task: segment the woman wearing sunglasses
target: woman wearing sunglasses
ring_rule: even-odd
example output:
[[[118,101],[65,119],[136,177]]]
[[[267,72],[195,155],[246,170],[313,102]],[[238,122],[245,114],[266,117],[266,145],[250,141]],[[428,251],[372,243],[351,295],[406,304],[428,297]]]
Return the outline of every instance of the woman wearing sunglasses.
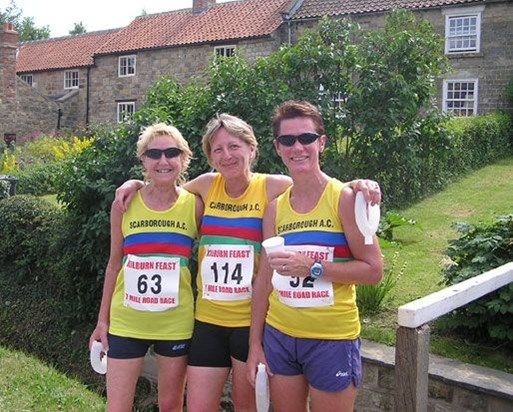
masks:
[[[358,309],[356,305],[355,284],[375,284],[381,280],[383,268],[381,253],[376,238],[373,245],[365,245],[363,237],[357,228],[354,216],[354,192],[348,186],[324,173],[320,168],[319,159],[327,143],[322,117],[318,109],[309,103],[301,101],[289,101],[277,108],[273,119],[274,145],[292,177],[293,185],[270,203],[263,218],[263,237],[267,238],[278,235],[285,239],[285,250],[263,255],[253,287],[250,350],[247,366],[249,380],[254,385],[258,362],[265,363],[270,374],[271,401],[275,412],[293,411],[307,412],[309,394],[311,410],[315,412],[353,411],[357,388],[361,382],[361,369]]]
[[[176,128],[161,123],[146,128],[137,141],[137,155],[142,163],[146,184],[136,195],[123,214],[114,206],[111,211],[111,245],[97,325],[90,338],[90,348],[94,341],[100,341],[107,354],[107,411],[132,410],[136,384],[143,364],[144,357],[149,347],[153,346],[158,364],[159,408],[166,411],[182,411],[188,351],[193,330],[194,310],[191,276],[188,266],[194,239],[197,235],[203,212],[203,204],[200,198],[180,187],[192,155],[187,143]]]
[[[253,389],[246,378],[246,362],[248,350],[252,280],[258,266],[262,239],[262,218],[269,202],[287,189],[292,182],[288,176],[262,174],[251,172],[258,155],[258,143],[251,126],[239,118],[226,114],[220,114],[208,123],[202,142],[203,150],[210,164],[217,172],[204,174],[185,184],[185,188],[201,197],[205,205],[205,210],[202,225],[198,261],[197,294],[194,332],[189,355],[187,374],[187,412],[218,411],[224,385],[228,376],[232,371],[232,400],[237,411],[256,411]],[[379,203],[380,199],[379,186],[372,181],[355,181],[354,186],[363,191],[369,199]],[[120,208],[127,195],[142,184],[130,180],[115,192]],[[305,136],[300,139],[308,141],[313,137]]]

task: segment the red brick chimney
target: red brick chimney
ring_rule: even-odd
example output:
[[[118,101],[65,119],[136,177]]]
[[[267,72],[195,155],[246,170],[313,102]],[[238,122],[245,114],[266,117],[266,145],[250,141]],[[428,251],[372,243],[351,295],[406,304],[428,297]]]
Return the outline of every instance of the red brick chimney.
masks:
[[[16,55],[19,35],[14,29],[13,23],[4,23],[2,31],[0,34],[0,100],[14,99],[16,96]]]
[[[192,10],[193,14],[199,14],[207,10],[211,7],[216,4],[216,0],[193,0],[193,5]]]

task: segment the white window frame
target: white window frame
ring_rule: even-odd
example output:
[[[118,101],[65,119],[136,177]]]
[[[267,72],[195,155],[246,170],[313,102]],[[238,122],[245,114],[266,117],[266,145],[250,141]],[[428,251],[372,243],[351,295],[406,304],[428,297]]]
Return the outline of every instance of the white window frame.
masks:
[[[223,45],[221,46],[214,46],[214,55],[216,59],[219,57],[232,57],[235,55],[236,51],[236,45]]]
[[[477,115],[478,111],[478,92],[479,82],[477,78],[471,79],[444,79],[443,86],[443,112],[450,113],[460,116],[465,117]],[[474,84],[473,96],[471,100],[467,96],[463,97],[459,96],[449,98],[449,93],[458,93],[458,91],[450,90],[450,85],[460,83],[460,88],[459,92],[466,93],[466,91],[461,89],[462,84]],[[451,102],[459,103],[472,102],[472,107],[449,107]],[[469,110],[473,111],[469,115]]]
[[[75,89],[79,88],[79,71],[77,70],[66,70],[64,73],[64,89]]]
[[[122,123],[132,118],[132,117],[135,112],[135,101],[121,101],[117,102],[117,123]]]
[[[476,6],[478,7],[458,8],[450,8],[442,10],[442,14],[445,15],[445,54],[451,54],[480,53],[481,37],[481,31],[482,13],[484,9],[484,6]],[[475,41],[475,45],[471,46],[469,45],[451,46],[451,42],[460,40],[462,43],[467,42]],[[460,21],[460,30],[456,29],[456,32],[451,33],[451,22],[457,25]],[[471,30],[472,26],[469,24],[469,19],[475,19],[475,30]]]
[[[26,83],[32,87],[33,85],[33,74],[21,74],[20,76],[21,80],[22,80]]]
[[[128,77],[136,75],[136,67],[137,63],[136,54],[128,55],[119,56],[118,61],[118,77]]]

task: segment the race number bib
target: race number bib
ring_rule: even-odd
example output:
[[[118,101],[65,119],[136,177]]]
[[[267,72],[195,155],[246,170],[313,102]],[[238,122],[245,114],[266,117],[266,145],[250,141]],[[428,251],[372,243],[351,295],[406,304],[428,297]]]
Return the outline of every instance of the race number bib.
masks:
[[[203,287],[202,295],[204,299],[212,300],[227,301],[246,300],[251,298],[252,288],[252,280],[254,265],[254,250],[252,245],[207,245],[201,266],[201,271]]]
[[[314,279],[310,277],[284,276],[275,271],[273,272],[272,283],[274,288],[277,292],[280,302],[288,306],[295,307],[317,307],[330,306],[334,304],[334,294],[332,282],[321,279]],[[333,261],[333,247],[328,247],[309,245],[287,245],[286,249],[304,254],[317,260],[328,261]]]
[[[124,265],[124,278],[125,292],[124,305],[139,311],[164,311],[178,306],[179,302],[180,258],[155,256],[144,256],[128,255]]]

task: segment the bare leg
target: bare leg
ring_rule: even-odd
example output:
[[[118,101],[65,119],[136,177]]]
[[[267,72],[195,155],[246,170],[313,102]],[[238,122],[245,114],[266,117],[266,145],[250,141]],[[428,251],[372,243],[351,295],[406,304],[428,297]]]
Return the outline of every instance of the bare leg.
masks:
[[[231,368],[204,367],[194,366],[187,366],[187,412],[207,412],[218,411],[224,385],[229,374]]]
[[[271,397],[271,403],[275,412],[288,412],[292,411],[297,412],[307,412],[308,384],[304,375],[289,376],[279,375],[275,375],[270,379]]]
[[[354,405],[357,393],[357,389],[351,384],[348,388],[342,391],[332,392],[323,391],[310,387],[311,403],[313,412],[352,412],[354,409]]]
[[[133,359],[117,359],[109,358],[108,362],[106,382],[107,390],[107,412],[124,412],[132,410],[136,385],[143,363],[144,357]]]
[[[158,369],[158,399],[160,411],[167,412],[181,412],[183,409],[184,396],[185,380],[187,364],[187,356],[173,357],[168,357],[157,355]]]
[[[246,363],[235,359],[231,357],[232,365],[232,398],[236,412],[256,412],[256,408],[255,393],[254,389],[249,382],[246,375]]]

